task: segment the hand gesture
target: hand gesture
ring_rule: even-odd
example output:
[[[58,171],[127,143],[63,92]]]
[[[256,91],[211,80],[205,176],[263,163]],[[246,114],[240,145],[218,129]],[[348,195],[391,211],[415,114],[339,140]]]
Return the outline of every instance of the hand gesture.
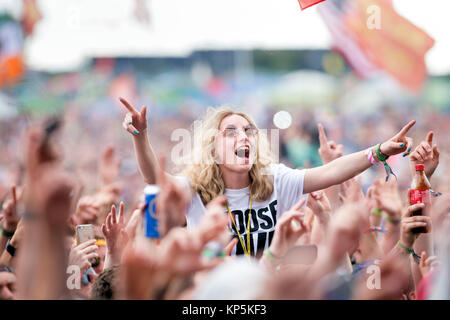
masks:
[[[157,183],[160,187],[160,191],[157,198],[157,205],[159,217],[159,230],[162,235],[166,235],[171,228],[183,225],[185,221],[185,213],[189,204],[190,198],[188,190],[173,178],[166,174],[165,169],[166,164],[165,157],[160,158],[160,165],[157,174]]]
[[[390,218],[395,220],[400,218],[401,216],[403,206],[397,185],[397,179],[392,179],[386,182],[383,180],[379,179],[375,181],[373,195],[375,199],[378,208],[384,210]]]
[[[427,135],[426,140],[422,141],[414,150],[410,155],[409,159],[411,171],[414,175],[415,171],[415,164],[424,164],[425,168],[425,173],[429,179],[430,178],[439,164],[439,157],[440,153],[437,147],[437,145],[432,142],[434,134],[431,130]]]
[[[290,248],[294,246],[298,239],[306,230],[303,222],[304,214],[302,207],[305,203],[306,199],[302,198],[299,202],[292,207],[289,211],[283,213],[276,225],[275,230],[274,236],[269,249],[272,254],[277,257],[280,258],[284,256]]]
[[[132,106],[123,98],[118,98],[128,111],[125,116],[123,123],[123,128],[130,133],[135,136],[139,135],[142,132],[147,129],[146,107],[144,105],[139,113],[133,106]]]
[[[309,204],[314,214],[319,220],[321,222],[328,222],[331,212],[331,206],[329,201],[323,190],[312,192],[310,194],[311,196],[309,200]]]
[[[88,224],[93,223],[97,220],[99,212],[99,207],[98,203],[94,197],[90,196],[84,196],[78,201],[76,210],[73,219],[76,225],[83,224]]]
[[[318,150],[320,156],[324,164],[328,163],[342,156],[343,152],[343,145],[341,144],[337,144],[333,141],[328,141],[323,126],[320,124],[318,124],[319,138],[320,146]]]
[[[70,214],[71,204],[71,197],[74,187],[74,181],[61,168],[57,161],[43,161],[39,157],[40,147],[44,138],[43,131],[37,127],[33,127],[28,130],[26,138],[26,153],[25,157],[26,169],[26,205],[29,212],[45,219],[47,224],[52,227],[55,232],[61,232],[62,226],[66,225]]]
[[[123,251],[128,241],[128,235],[125,228],[124,217],[124,204],[125,203],[121,202],[119,208],[119,212],[117,216],[116,212],[116,208],[114,204],[111,209],[111,210],[108,214],[105,222],[101,228],[102,232],[106,239],[107,249],[113,260],[112,264],[120,263]]]
[[[339,198],[344,204],[348,204],[361,202],[365,200],[364,193],[363,195],[361,183],[356,178],[352,178],[342,183],[341,186],[342,193],[339,194]]]
[[[100,178],[103,185],[108,185],[116,181],[119,175],[121,160],[117,156],[115,152],[115,148],[112,146],[108,146],[102,154],[99,165]]]
[[[18,199],[21,197],[17,197],[16,192],[16,186],[12,186],[11,190],[12,192],[12,197],[3,203],[2,212],[3,220],[1,221],[2,223],[2,228],[6,231],[11,233],[15,231],[19,222],[20,218],[16,211]]]
[[[389,156],[397,154],[404,152],[410,148],[412,144],[412,139],[406,136],[406,135],[411,128],[417,121],[413,120],[406,125],[393,137],[387,141],[382,143],[380,146],[380,151],[384,154]]]
[[[419,266],[420,271],[422,275],[422,277],[424,277],[436,267],[440,265],[440,263],[437,258],[436,256],[432,256],[428,257],[426,252],[422,250]]]
[[[425,228],[425,233],[429,233],[431,230],[431,218],[423,215],[419,216],[413,216],[414,212],[420,209],[424,209],[425,205],[423,203],[419,203],[410,206],[406,209],[402,217],[401,224],[401,229],[400,240],[402,244],[408,248],[412,248],[415,241],[421,233],[415,233],[412,231],[414,228],[423,227]]]
[[[70,251],[69,258],[69,265],[76,265],[81,269],[81,274],[85,273],[87,269],[91,267],[91,260],[99,257],[96,251],[99,247],[95,245],[96,239],[90,240],[77,245],[73,244]]]

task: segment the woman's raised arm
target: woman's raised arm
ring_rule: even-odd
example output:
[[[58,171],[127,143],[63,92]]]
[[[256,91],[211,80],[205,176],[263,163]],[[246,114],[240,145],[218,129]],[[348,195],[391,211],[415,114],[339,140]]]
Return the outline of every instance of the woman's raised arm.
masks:
[[[372,164],[367,157],[367,150],[366,150],[343,156],[338,158],[322,166],[306,170],[304,181],[304,193],[308,193],[319,190],[325,189],[333,185],[339,184],[355,176],[369,168]],[[412,139],[406,136],[410,128],[417,122],[414,119],[405,126],[392,138],[380,144],[379,149],[383,157],[398,154],[407,150],[412,146]],[[376,146],[369,148],[376,160]]]
[[[132,134],[134,147],[137,160],[140,171],[146,183],[151,184],[156,184],[156,175],[158,163],[155,153],[150,144],[147,134],[147,127],[146,108],[144,105],[140,112],[132,106],[123,98],[118,98],[128,111],[122,124],[125,130]]]

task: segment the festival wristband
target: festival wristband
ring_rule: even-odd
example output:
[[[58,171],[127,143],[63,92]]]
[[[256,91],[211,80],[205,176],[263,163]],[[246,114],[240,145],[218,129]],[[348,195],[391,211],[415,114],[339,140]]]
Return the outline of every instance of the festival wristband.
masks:
[[[388,181],[389,177],[390,174],[395,175],[393,176],[397,179],[396,175],[394,173],[391,168],[388,164],[386,160],[390,157],[389,156],[382,153],[380,149],[381,144],[377,144],[375,148],[376,158],[377,156],[378,160],[382,162],[384,166],[386,173],[386,182]]]
[[[378,231],[384,233],[387,231],[385,228],[378,226],[373,226],[368,228],[363,232],[366,233],[376,231]]]
[[[420,262],[421,256],[417,255],[413,249],[412,248],[408,248],[400,242],[400,239],[397,244],[399,244],[397,245],[407,253],[413,255],[414,260],[418,265]]]
[[[271,250],[267,249],[264,251],[265,253],[268,257],[272,264],[276,267],[278,267],[280,265],[279,258],[275,257],[270,251]]]
[[[382,210],[380,209],[374,209],[371,211],[371,215],[372,214],[376,216],[381,217],[382,215]]]
[[[377,162],[374,156],[373,155],[372,149],[370,147],[367,151],[366,155],[368,159],[371,164],[376,164]]]

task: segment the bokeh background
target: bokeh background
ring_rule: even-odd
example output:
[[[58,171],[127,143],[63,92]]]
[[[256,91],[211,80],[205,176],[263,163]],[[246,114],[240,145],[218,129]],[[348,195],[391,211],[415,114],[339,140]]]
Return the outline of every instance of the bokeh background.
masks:
[[[117,99],[121,95],[138,107],[148,105],[150,139],[156,153],[169,155],[177,141],[170,141],[174,129],[189,127],[209,106],[230,105],[249,113],[261,128],[280,129],[280,161],[294,167],[319,166],[317,122],[323,123],[330,139],[344,145],[344,154],[359,150],[388,138],[411,119],[419,120],[411,134],[417,144],[433,129],[441,154],[441,164],[432,182],[434,190],[445,192],[448,187],[450,133],[450,39],[449,0],[422,1],[418,0],[327,0],[302,11],[297,0],[227,0],[0,0],[0,197],[4,197],[10,185],[21,182],[23,172],[21,138],[26,127],[51,115],[62,115],[65,121],[58,143],[64,152],[66,167],[83,182],[87,193],[98,185],[98,163],[101,152],[109,145],[113,145],[122,160],[121,176],[126,186],[123,195],[125,199],[144,186],[134,156],[131,138],[121,125],[125,110]],[[389,159],[402,188],[406,190],[411,180],[407,161],[401,156]],[[363,174],[365,186],[384,170],[374,168]]]

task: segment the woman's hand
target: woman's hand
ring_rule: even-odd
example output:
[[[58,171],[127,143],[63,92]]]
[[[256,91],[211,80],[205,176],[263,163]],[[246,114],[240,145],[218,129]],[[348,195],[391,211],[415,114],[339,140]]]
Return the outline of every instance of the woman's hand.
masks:
[[[341,144],[337,144],[333,141],[328,141],[323,126],[320,124],[318,124],[319,138],[320,146],[318,150],[318,152],[322,160],[323,164],[329,163],[330,162],[342,156],[343,152],[343,145]]]
[[[143,106],[140,112],[132,106],[123,98],[118,98],[121,102],[129,112],[125,116],[123,123],[123,128],[133,135],[138,136],[142,132],[147,129],[146,106]]]
[[[382,143],[380,146],[380,151],[384,154],[389,156],[397,154],[404,152],[410,148],[412,144],[412,139],[406,135],[410,129],[417,121],[413,120],[406,125],[393,137],[387,141]]]
[[[283,214],[280,219],[277,223],[273,239],[269,248],[270,252],[275,256],[279,258],[283,257],[291,247],[293,247],[298,239],[306,230],[306,229],[303,223],[304,213],[302,207],[307,199],[303,198],[297,203],[291,209]]]
[[[410,169],[413,176],[415,173],[415,164],[424,164],[425,172],[428,178],[430,178],[439,164],[439,156],[440,154],[436,144],[432,142],[434,134],[431,130],[427,135],[426,140],[422,141],[414,150],[410,155],[409,159],[410,165]]]

